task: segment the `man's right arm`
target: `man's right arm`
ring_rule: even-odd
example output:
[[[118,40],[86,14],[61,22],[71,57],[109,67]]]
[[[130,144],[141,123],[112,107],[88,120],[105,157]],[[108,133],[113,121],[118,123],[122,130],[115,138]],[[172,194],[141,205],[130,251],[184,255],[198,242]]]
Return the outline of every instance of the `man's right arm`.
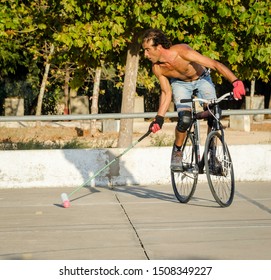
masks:
[[[172,91],[168,78],[162,75],[160,72],[159,66],[153,66],[153,71],[160,83],[161,92],[160,97],[159,106],[157,114],[154,120],[150,125],[150,130],[154,133],[161,129],[163,124],[165,115],[169,107],[170,103],[172,99]]]
[[[169,82],[168,78],[161,74],[160,68],[158,65],[154,65],[153,67],[153,71],[159,81],[161,90],[159,106],[157,114],[164,117],[169,107],[170,103],[172,99],[172,91],[171,86]]]

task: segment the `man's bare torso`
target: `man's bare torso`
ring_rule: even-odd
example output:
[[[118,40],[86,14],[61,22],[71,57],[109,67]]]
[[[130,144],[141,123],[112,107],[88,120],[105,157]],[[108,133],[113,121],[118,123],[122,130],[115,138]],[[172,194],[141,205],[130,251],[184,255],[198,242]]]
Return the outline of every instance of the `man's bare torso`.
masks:
[[[172,47],[167,54],[167,56],[162,58],[164,58],[164,61],[153,64],[153,67],[154,73],[158,73],[168,78],[175,78],[180,79],[180,80],[189,82],[198,79],[200,75],[204,72],[205,69],[206,68],[194,62],[189,61],[183,58],[181,53],[183,48],[186,45],[178,45]]]

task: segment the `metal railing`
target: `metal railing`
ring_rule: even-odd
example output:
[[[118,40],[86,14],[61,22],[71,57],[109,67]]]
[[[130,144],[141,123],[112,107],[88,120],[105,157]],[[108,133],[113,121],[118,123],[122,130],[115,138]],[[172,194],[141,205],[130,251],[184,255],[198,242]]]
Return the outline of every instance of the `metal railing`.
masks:
[[[97,119],[95,120],[110,119],[125,119],[148,118],[152,118],[156,116],[157,112],[150,112],[146,113],[118,113],[96,114],[89,114],[67,115],[45,115],[37,116],[33,115],[21,116],[0,116],[0,122],[17,122],[38,121],[60,121],[83,120],[90,120]],[[254,115],[271,114],[271,109],[263,109],[257,110],[253,109],[243,110],[240,109],[236,110],[222,110],[222,116],[239,115]],[[168,112],[165,116],[171,118],[173,117],[177,117],[177,112]]]

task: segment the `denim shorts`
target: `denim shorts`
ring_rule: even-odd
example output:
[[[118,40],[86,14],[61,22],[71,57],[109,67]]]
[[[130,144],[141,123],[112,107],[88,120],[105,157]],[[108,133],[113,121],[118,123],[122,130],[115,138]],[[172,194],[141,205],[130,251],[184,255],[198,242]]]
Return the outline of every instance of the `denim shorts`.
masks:
[[[191,82],[185,82],[178,79],[172,78],[170,80],[171,85],[173,93],[173,99],[178,112],[185,108],[191,108],[191,102],[189,103],[180,103],[181,98],[182,99],[190,99],[193,92],[193,90],[198,89],[198,94],[196,95],[200,98],[207,99],[211,99],[216,98],[216,94],[215,87],[213,83],[210,75],[207,75],[203,77]]]

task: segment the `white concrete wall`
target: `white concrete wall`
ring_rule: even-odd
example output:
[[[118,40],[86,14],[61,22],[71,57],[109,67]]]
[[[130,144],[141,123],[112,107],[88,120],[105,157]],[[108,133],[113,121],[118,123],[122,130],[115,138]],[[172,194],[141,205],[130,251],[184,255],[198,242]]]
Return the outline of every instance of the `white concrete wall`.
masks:
[[[138,184],[142,185],[157,184],[170,184],[170,171],[169,167],[171,151],[171,147],[157,147],[139,148],[135,147],[126,153],[117,161],[112,164],[92,180],[88,179],[95,174],[124,150],[122,149],[51,150],[13,151],[0,151],[0,188],[50,187],[77,187],[89,181],[87,185],[97,186]],[[233,159],[235,174],[236,181],[271,181],[271,145],[239,145],[229,147]],[[199,175],[199,181],[206,181],[205,175]]]

